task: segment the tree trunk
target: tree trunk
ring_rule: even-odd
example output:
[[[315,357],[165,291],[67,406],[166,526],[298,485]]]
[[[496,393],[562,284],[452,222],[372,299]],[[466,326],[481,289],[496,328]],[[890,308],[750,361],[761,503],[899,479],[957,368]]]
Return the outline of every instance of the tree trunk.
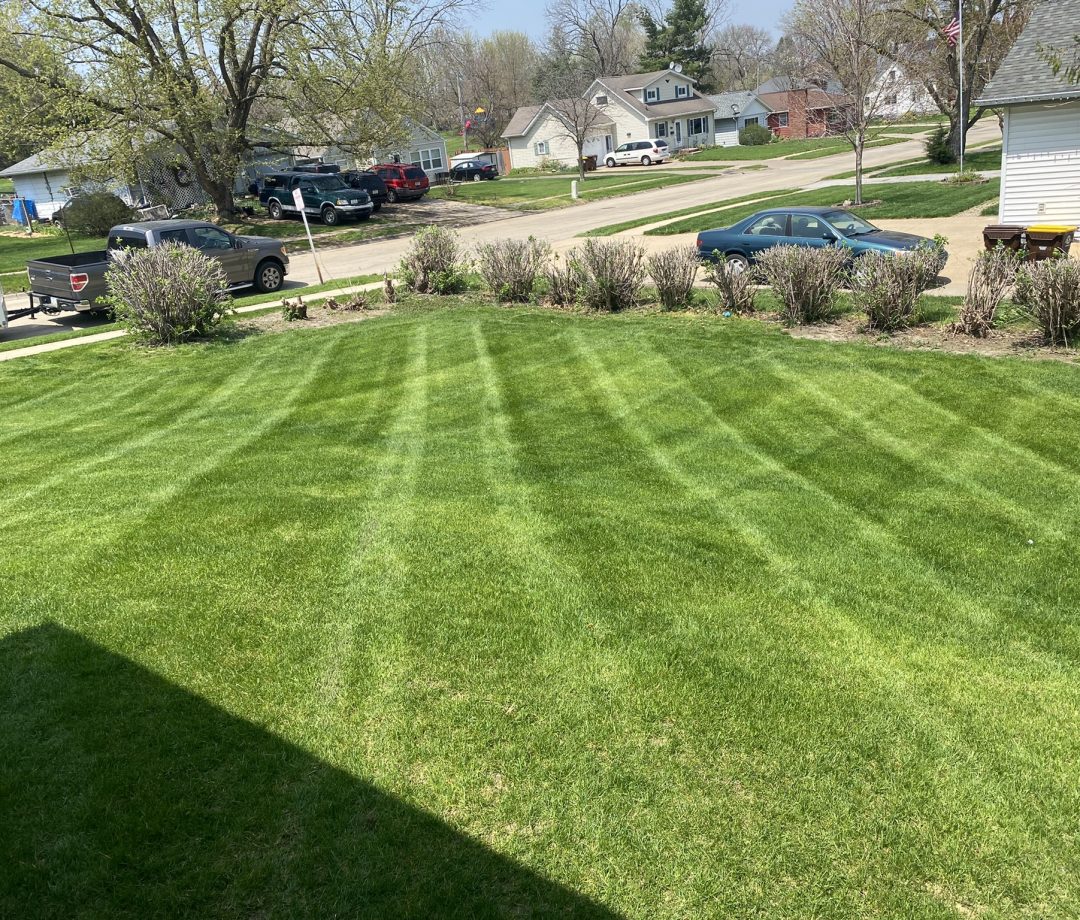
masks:
[[[861,130],[856,134],[855,141],[855,198],[854,203],[861,206],[863,199],[863,158],[865,142],[865,132]]]
[[[954,160],[959,160],[962,132],[962,116],[957,106],[955,106],[949,113],[948,145],[953,154]]]
[[[585,181],[585,167],[583,151],[583,144],[577,146],[578,169],[579,179],[582,183]]]
[[[202,186],[204,190],[209,196],[219,219],[233,220],[237,214],[234,198],[233,187],[232,183],[209,181]]]

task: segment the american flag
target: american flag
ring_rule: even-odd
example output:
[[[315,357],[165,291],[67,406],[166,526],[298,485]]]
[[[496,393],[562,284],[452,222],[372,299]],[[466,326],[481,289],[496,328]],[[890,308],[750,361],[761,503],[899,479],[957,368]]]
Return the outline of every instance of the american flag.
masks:
[[[950,46],[955,46],[958,42],[961,36],[961,27],[958,19],[955,16],[950,23],[944,29],[942,33]]]

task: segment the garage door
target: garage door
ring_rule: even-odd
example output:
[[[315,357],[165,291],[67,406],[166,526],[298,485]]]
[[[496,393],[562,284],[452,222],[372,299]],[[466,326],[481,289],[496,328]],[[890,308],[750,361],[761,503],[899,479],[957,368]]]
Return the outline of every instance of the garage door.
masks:
[[[594,155],[601,159],[607,150],[604,135],[592,137],[587,139],[583,146],[583,156],[589,156]]]

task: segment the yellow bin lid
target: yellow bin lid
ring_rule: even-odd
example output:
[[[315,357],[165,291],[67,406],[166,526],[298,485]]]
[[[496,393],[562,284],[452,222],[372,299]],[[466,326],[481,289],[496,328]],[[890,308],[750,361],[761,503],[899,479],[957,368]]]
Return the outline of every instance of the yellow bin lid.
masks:
[[[1026,230],[1043,233],[1052,233],[1057,234],[1072,233],[1078,230],[1076,226],[1041,224],[1029,226]]]

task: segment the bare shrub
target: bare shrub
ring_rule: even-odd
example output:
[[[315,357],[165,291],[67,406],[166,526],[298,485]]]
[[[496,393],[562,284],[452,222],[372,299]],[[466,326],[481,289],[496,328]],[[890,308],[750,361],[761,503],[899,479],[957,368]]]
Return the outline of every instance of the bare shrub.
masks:
[[[409,248],[401,262],[398,275],[407,290],[421,294],[450,294],[459,293],[466,288],[466,266],[462,258],[459,237],[455,232],[436,226],[428,226],[416,233]]]
[[[655,253],[646,259],[646,268],[656,287],[659,301],[664,310],[677,310],[688,306],[692,299],[699,263],[696,246],[682,246]]]
[[[536,279],[551,253],[550,244],[530,236],[527,240],[505,239],[479,245],[477,252],[478,271],[487,285],[500,301],[527,302],[532,295]]]
[[[986,337],[994,325],[998,308],[1003,300],[1015,283],[1022,256],[1020,252],[1008,249],[999,243],[994,249],[982,252],[973,267],[969,277],[968,291],[960,308],[957,322],[951,327],[953,331],[977,337]]]
[[[109,294],[107,298],[117,319],[134,337],[148,344],[161,345],[173,344],[208,333],[230,309],[227,278],[219,262],[209,258],[193,247],[171,243],[151,248],[116,251],[106,275]]]
[[[575,259],[579,264],[582,277],[582,284],[579,291],[579,301],[587,308],[598,311],[614,312],[635,306],[638,302],[641,288],[645,280],[644,257],[644,248],[628,239],[612,240],[587,239],[575,253]]]
[[[708,263],[705,272],[706,280],[716,287],[719,295],[718,307],[722,310],[737,314],[747,314],[755,312],[756,278],[751,270],[740,263],[731,263],[723,253],[716,251],[713,255],[713,260]]]
[[[762,277],[772,288],[781,303],[781,317],[786,324],[814,323],[830,317],[835,313],[837,293],[846,280],[849,255],[846,249],[832,247],[814,248],[790,245],[778,245],[767,250],[757,256],[758,269]]]
[[[306,320],[308,317],[308,308],[300,296],[294,301],[286,299],[282,301],[281,316],[287,322],[291,322],[299,320]]]
[[[365,295],[361,292],[355,292],[342,301],[334,297],[329,298],[323,303],[326,309],[331,311],[358,312],[368,310],[368,303]]]
[[[1014,302],[1037,323],[1048,343],[1069,345],[1080,325],[1080,263],[1062,256],[1023,265],[1017,275]]]
[[[850,285],[854,301],[866,312],[869,329],[888,331],[904,328],[911,323],[915,315],[919,299],[936,278],[943,264],[943,248],[935,244],[921,246],[911,251],[895,253],[868,252],[857,260],[850,273]]]
[[[577,260],[575,251],[571,251],[565,258],[556,254],[543,270],[548,289],[548,297],[551,303],[557,306],[571,306],[577,303],[579,294],[584,282],[581,266]]]

